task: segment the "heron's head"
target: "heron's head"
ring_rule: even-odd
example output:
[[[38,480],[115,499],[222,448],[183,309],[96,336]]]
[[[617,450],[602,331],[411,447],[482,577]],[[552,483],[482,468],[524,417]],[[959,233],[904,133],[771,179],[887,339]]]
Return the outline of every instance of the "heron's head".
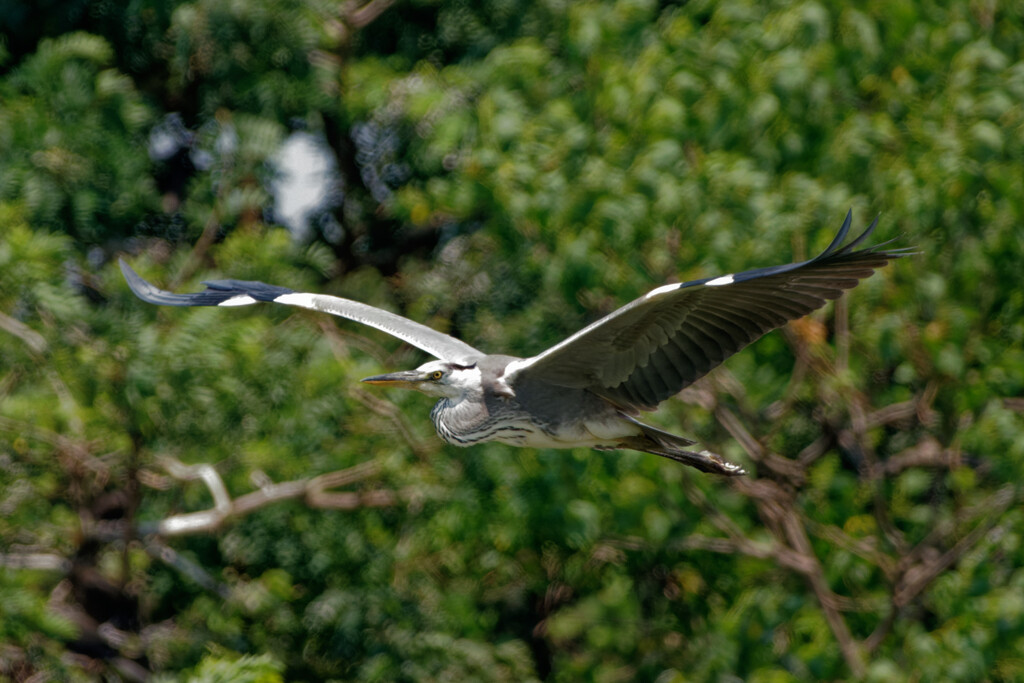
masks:
[[[462,365],[439,360],[426,363],[416,369],[369,377],[360,381],[370,384],[416,390],[431,396],[438,397],[457,398],[474,391],[479,391],[481,387],[481,375],[476,365]]]

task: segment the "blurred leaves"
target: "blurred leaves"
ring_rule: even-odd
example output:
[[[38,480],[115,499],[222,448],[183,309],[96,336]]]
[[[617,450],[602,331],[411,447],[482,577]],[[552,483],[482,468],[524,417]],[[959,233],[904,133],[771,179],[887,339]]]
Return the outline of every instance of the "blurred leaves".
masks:
[[[128,77],[111,68],[112,48],[103,38],[82,33],[73,33],[40,42],[38,51],[18,65],[0,84],[0,97],[5,103],[0,115],[0,201],[15,200],[24,204],[29,219],[39,227],[66,232],[87,244],[100,241],[103,237],[128,234],[135,222],[157,207],[155,188],[143,142],[146,127],[152,123],[152,112]]]
[[[55,1],[18,14],[0,11],[9,28],[0,56],[0,678],[145,677],[170,680],[745,680],[872,679],[1011,680],[1020,677],[1024,446],[1024,297],[1019,290],[1024,177],[1024,23],[1017,7],[975,2],[835,6],[801,3],[516,2],[372,2],[359,6],[304,0],[134,2],[120,7]],[[415,366],[420,355],[382,334],[285,307],[180,310],[144,306],[129,293],[112,257],[123,253],[146,279],[188,292],[205,279],[236,277],[345,296],[408,315],[491,351],[530,355],[657,285],[809,257],[827,246],[849,206],[859,226],[881,213],[877,241],[893,238],[920,251],[864,282],[842,303],[763,339],[650,418],[754,469],[751,479],[730,485],[636,453],[529,451],[489,443],[463,451],[439,446],[422,396],[365,392],[354,380],[390,368]],[[373,461],[375,474],[337,489],[351,509],[288,501],[251,509],[213,533],[154,540],[138,530],[215,504],[208,486],[174,478],[168,461],[213,465],[231,500]],[[314,216],[315,237],[303,243],[272,223],[273,158],[292,129],[312,130],[337,159],[339,202]],[[154,131],[174,120],[180,125],[171,154],[155,154]]]

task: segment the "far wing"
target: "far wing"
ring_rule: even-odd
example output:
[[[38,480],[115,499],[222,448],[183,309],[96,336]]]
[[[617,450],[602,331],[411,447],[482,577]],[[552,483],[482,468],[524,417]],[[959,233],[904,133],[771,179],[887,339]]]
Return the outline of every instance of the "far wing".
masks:
[[[204,282],[207,287],[206,291],[189,294],[176,294],[159,289],[139,276],[125,261],[119,260],[121,270],[132,291],[142,300],[152,304],[172,306],[238,306],[267,302],[297,306],[346,318],[380,330],[404,341],[440,359],[462,364],[469,364],[485,354],[460,340],[393,313],[359,302],[329,295],[295,292],[289,289],[254,281],[224,280]]]
[[[764,334],[818,308],[892,260],[907,254],[908,249],[882,250],[884,244],[855,250],[873,231],[878,220],[848,246],[840,248],[848,232],[853,216],[849,213],[836,238],[820,256],[807,261],[660,287],[601,319],[535,357],[512,363],[505,380],[513,385],[519,374],[561,386],[589,389],[628,409],[651,410]]]

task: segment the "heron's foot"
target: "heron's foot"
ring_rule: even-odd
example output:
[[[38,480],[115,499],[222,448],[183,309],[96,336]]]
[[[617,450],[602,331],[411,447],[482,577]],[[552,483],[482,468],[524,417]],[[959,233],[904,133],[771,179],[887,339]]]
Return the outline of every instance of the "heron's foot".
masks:
[[[728,462],[719,455],[709,451],[704,450],[696,454],[705,458],[709,461],[709,469],[703,470],[705,471],[728,476],[739,476],[748,474],[742,466]]]
[[[651,448],[647,451],[676,461],[707,473],[729,476],[740,476],[748,473],[740,466],[726,461],[718,454],[705,450],[697,452],[681,449],[659,449]]]

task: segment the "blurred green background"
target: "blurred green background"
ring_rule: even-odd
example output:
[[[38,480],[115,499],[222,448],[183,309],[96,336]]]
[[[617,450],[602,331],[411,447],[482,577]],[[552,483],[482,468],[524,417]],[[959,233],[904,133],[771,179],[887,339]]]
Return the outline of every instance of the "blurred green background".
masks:
[[[46,0],[0,3],[0,681],[550,680],[555,681],[1024,680],[1024,287],[1024,6],[1019,2],[717,2],[462,0]],[[362,389],[357,378],[420,364],[422,354],[357,325],[283,307],[160,310],[132,297],[115,265],[119,255],[160,286],[194,292],[203,278],[233,277],[352,297],[452,332],[486,351],[530,355],[659,284],[803,259],[827,246],[851,206],[857,231],[880,213],[877,238],[920,249],[862,284],[842,301],[765,338],[668,403],[650,420],[747,466],[752,476],[727,482],[643,453],[443,447],[432,431],[427,397]],[[319,201],[303,210],[287,207],[307,194]]]

